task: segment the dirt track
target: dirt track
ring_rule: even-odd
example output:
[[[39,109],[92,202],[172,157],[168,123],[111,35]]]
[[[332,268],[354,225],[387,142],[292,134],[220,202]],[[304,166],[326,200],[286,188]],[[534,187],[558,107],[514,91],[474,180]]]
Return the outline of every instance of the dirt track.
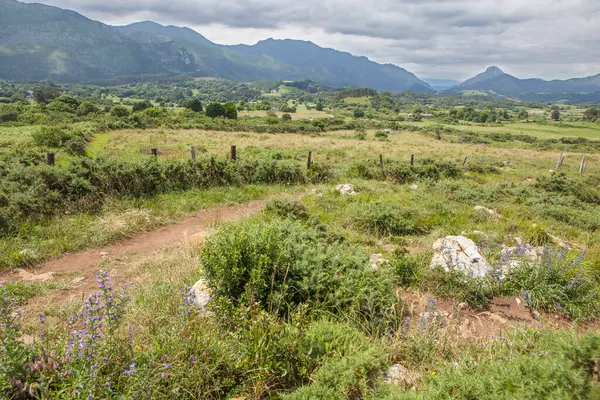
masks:
[[[165,226],[154,231],[142,233],[128,239],[100,248],[90,248],[74,253],[69,253],[48,261],[28,270],[11,270],[0,273],[0,281],[50,281],[56,276],[63,276],[75,272],[78,276],[77,280],[73,282],[72,289],[61,290],[60,295],[54,297],[65,298],[76,293],[82,293],[96,288],[95,276],[98,272],[98,266],[104,257],[117,257],[126,253],[129,254],[148,255],[166,246],[177,244],[186,239],[193,244],[201,242],[209,233],[211,226],[218,222],[228,222],[247,218],[259,212],[265,207],[267,200],[262,200],[212,209],[178,223]]]

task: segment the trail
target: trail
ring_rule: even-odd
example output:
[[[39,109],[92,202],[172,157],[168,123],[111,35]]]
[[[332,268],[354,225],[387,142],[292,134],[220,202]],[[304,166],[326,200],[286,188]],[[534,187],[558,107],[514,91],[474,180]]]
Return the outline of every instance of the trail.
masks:
[[[59,291],[52,296],[55,300],[68,298],[75,294],[80,294],[96,287],[95,276],[98,272],[98,267],[104,257],[118,257],[125,254],[133,254],[143,256],[150,254],[164,247],[180,243],[186,240],[193,244],[197,244],[203,241],[210,232],[211,228],[215,223],[236,221],[249,217],[261,211],[266,206],[268,199],[211,209],[179,222],[165,226],[153,231],[141,233],[130,238],[99,248],[90,248],[74,253],[68,253],[45,262],[30,269],[10,270],[0,272],[0,281],[51,282],[57,277],[73,275],[78,276],[70,283],[69,287]]]

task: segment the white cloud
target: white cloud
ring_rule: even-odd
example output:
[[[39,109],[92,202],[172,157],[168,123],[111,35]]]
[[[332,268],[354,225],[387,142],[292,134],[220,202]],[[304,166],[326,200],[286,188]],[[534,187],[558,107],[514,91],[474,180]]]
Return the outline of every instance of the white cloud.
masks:
[[[91,18],[112,24],[125,24],[142,20],[152,20],[160,23],[191,27],[215,42],[226,44],[245,43],[250,44],[268,37],[310,40],[324,47],[331,47],[358,55],[365,55],[378,62],[390,62],[404,67],[422,77],[467,78],[491,65],[498,65],[507,72],[521,77],[564,78],[600,73],[600,48],[595,44],[600,32],[600,3],[596,0],[432,0],[381,0],[370,5],[365,2],[337,0],[309,0],[285,3],[273,0],[249,0],[229,2],[210,0],[142,0],[125,2],[121,0],[41,0],[45,3],[75,10]]]

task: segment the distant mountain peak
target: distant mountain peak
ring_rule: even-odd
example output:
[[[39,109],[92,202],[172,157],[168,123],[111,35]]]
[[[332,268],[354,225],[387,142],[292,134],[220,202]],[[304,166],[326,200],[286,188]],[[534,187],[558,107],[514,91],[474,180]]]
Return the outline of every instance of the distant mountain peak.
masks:
[[[498,75],[504,74],[504,70],[503,72],[499,67],[495,66],[491,66],[487,68],[486,73],[490,73]]]

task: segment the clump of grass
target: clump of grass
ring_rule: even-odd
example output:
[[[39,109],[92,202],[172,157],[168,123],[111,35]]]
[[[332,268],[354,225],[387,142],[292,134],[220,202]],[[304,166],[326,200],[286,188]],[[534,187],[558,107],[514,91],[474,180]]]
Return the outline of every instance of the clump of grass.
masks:
[[[470,277],[459,271],[453,270],[446,272],[441,266],[436,268],[428,269],[421,280],[421,288],[441,298],[452,299],[465,303],[471,308],[477,310],[483,310],[488,308],[491,300],[497,292],[497,287],[491,279],[487,278],[482,278]]]
[[[414,211],[398,207],[388,203],[380,202],[374,202],[362,203],[356,203],[350,214],[353,222],[359,229],[379,236],[402,235],[412,235],[425,233],[429,228],[419,220],[419,216]]]
[[[288,218],[300,220],[304,220],[308,218],[308,211],[306,207],[301,203],[297,201],[285,199],[277,199],[269,202],[266,207],[267,211],[276,215],[283,218]]]
[[[598,294],[597,284],[586,274],[584,260],[585,252],[576,257],[571,256],[566,249],[546,246],[539,262],[521,262],[507,274],[506,280],[503,285],[503,290],[512,294],[522,294],[529,308],[549,312],[557,312],[578,320],[586,320],[598,316],[600,309],[600,298]]]

